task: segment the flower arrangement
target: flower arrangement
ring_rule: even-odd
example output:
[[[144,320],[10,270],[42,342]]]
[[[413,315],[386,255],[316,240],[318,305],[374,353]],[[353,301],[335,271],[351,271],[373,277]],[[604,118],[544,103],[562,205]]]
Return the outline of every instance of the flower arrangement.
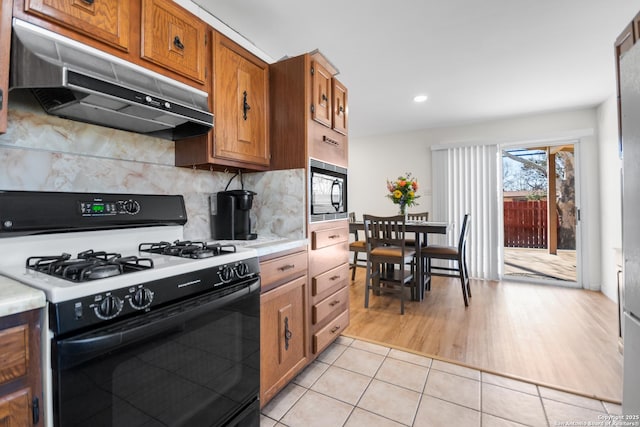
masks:
[[[392,200],[393,204],[399,204],[401,214],[405,214],[405,207],[417,205],[416,199],[421,196],[415,194],[418,189],[418,184],[417,180],[413,178],[411,173],[406,173],[406,176],[400,176],[394,181],[387,180],[387,188],[389,192],[386,197]]]

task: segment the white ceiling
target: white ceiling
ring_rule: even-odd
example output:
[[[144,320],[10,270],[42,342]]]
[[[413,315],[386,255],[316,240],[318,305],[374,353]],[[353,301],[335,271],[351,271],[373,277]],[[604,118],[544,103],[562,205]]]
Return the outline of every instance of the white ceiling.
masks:
[[[349,89],[350,136],[354,137],[401,132],[482,121],[503,117],[597,105],[613,94],[615,89],[613,42],[640,9],[640,0],[400,0],[396,2],[373,0],[192,0],[243,36],[272,58],[297,55],[318,49],[341,70],[338,77]],[[426,103],[414,104],[413,96],[426,93],[429,97]]]

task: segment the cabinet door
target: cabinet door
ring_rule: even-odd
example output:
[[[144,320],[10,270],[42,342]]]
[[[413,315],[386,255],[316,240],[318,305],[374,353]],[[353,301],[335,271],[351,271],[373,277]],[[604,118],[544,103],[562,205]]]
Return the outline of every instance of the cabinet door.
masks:
[[[251,55],[236,44],[220,34],[216,34],[216,42],[214,48],[214,114],[216,118],[214,149],[213,157],[240,161],[253,164],[269,166],[268,113],[268,64]]]
[[[170,0],[142,0],[142,39],[141,54],[142,58],[180,74],[203,85],[205,77],[206,41],[206,23],[196,17]]]
[[[6,396],[0,397],[0,427],[25,427],[32,426],[30,402],[30,394],[28,389],[21,389],[16,392]]]
[[[42,17],[48,20],[58,23],[71,29],[125,51],[129,50],[130,26],[130,1],[106,0],[95,1],[83,0],[26,0],[25,5],[25,11]]]
[[[306,289],[307,277],[302,276],[261,295],[261,405],[263,405],[291,380],[307,362],[306,301]]]
[[[347,135],[348,129],[348,125],[347,94],[347,88],[340,82],[336,78],[332,79],[333,110],[333,128],[338,132]]]
[[[328,127],[332,126],[331,92],[332,76],[326,68],[316,61],[311,61],[312,85],[312,98],[311,115],[312,119]]]

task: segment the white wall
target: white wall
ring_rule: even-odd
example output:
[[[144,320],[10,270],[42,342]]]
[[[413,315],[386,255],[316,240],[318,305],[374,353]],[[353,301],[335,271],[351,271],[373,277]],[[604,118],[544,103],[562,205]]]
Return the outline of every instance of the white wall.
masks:
[[[397,207],[384,197],[386,193],[385,183],[387,178],[393,178],[402,173],[409,171],[416,175],[422,187],[419,192],[422,196],[419,207],[410,210],[431,210],[431,145],[466,143],[523,143],[531,141],[547,141],[578,133],[586,134],[593,132],[593,136],[582,137],[579,144],[582,166],[580,204],[582,219],[582,251],[585,256],[583,286],[588,289],[600,290],[601,275],[600,204],[599,157],[600,153],[596,131],[598,123],[595,107],[577,110],[517,117],[456,127],[439,128],[400,134],[350,139],[349,178],[349,210],[355,211],[359,218],[364,213],[392,214],[397,212]]]
[[[622,162],[619,157],[618,149],[617,105],[615,96],[612,96],[598,108],[597,112],[599,145],[599,167],[602,172],[600,183],[601,198],[600,202],[602,215],[606,221],[602,221],[601,232],[602,248],[601,252],[602,284],[602,292],[612,300],[617,302],[617,266],[616,249],[620,250],[622,244],[621,239],[622,234],[621,215],[621,172]]]

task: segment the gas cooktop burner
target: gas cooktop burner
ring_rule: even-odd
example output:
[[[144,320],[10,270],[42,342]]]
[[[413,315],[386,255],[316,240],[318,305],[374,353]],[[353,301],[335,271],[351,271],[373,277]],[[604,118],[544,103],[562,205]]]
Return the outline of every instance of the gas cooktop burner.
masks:
[[[181,241],[175,241],[171,243],[163,241],[155,243],[141,243],[139,246],[139,251],[160,254],[196,259],[207,258],[220,255],[227,253],[233,253],[237,251],[234,245],[211,244],[207,244],[203,242]]]
[[[117,253],[97,252],[91,249],[79,253],[77,257],[72,259],[70,254],[64,252],[60,255],[50,256],[39,256],[29,257],[26,262],[27,268],[50,275],[75,282],[82,282],[110,277],[130,272],[138,271],[153,268],[153,261],[148,258],[141,258],[134,256],[123,257]]]

